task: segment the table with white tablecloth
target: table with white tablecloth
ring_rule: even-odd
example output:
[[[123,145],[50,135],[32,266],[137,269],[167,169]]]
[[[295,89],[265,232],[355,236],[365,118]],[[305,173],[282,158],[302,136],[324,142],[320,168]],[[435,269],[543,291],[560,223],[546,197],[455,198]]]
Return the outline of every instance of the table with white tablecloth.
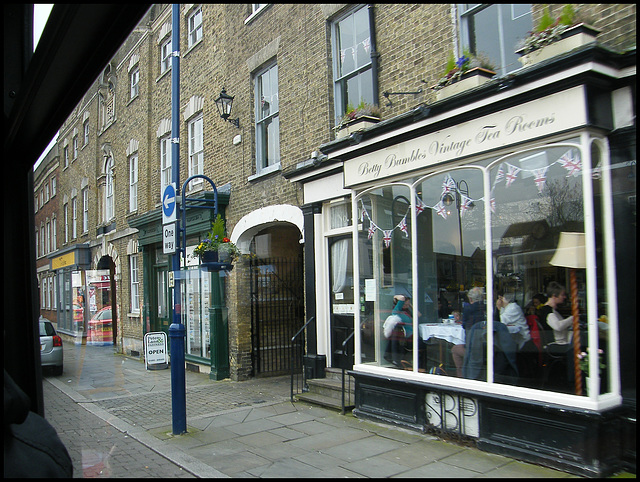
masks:
[[[420,338],[425,342],[432,337],[438,338],[454,344],[465,344],[465,332],[463,326],[459,324],[431,323],[424,323],[419,325],[419,330]]]
[[[433,338],[435,342],[430,342],[433,344],[425,345],[430,354],[425,353],[425,358],[422,363],[422,366],[427,368],[433,364],[448,371],[455,370],[451,357],[449,343],[456,345],[465,344],[465,330],[461,324],[434,323],[419,324],[419,336],[424,343]],[[432,346],[436,348],[435,352],[427,346]]]

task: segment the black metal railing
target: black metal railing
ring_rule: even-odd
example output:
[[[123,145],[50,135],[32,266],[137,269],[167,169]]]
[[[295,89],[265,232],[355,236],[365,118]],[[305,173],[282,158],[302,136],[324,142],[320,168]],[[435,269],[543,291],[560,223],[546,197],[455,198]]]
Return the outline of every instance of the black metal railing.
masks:
[[[291,339],[290,354],[291,354],[290,363],[291,389],[290,394],[291,402],[294,402],[294,394],[300,393],[309,389],[306,383],[306,370],[303,361],[306,350],[305,336],[305,331],[307,327],[314,319],[312,316],[298,331]]]
[[[348,406],[353,406],[351,384],[351,376],[347,375],[347,370],[344,362],[342,365],[342,385],[341,389],[342,393],[341,400],[341,414],[344,415],[346,411],[345,406],[346,408],[347,404],[345,404],[345,384],[347,384],[346,389],[348,396]],[[352,331],[350,335],[343,341],[342,346],[342,353],[344,361],[349,360],[352,354],[349,351],[349,346],[350,342],[354,335],[355,331]]]

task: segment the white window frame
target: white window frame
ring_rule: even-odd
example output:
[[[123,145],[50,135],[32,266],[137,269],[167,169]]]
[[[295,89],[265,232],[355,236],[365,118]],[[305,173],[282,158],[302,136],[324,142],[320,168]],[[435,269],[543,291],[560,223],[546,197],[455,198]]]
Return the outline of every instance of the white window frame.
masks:
[[[129,212],[136,212],[138,207],[138,153],[133,153],[129,158]]]
[[[254,80],[256,148],[256,175],[263,175],[280,169],[281,164],[280,149],[279,106],[279,87],[278,64],[274,62],[270,64],[255,75]],[[266,144],[269,151],[273,150],[273,152],[267,152],[265,159],[264,148],[265,144],[268,140],[264,139],[263,129],[269,122],[277,126],[274,142],[269,142]],[[271,89],[267,92],[268,98],[264,97],[265,92],[263,87],[264,83],[263,79],[268,79],[271,85]],[[266,111],[263,108],[265,102],[268,102],[269,108],[267,115],[262,114]],[[275,89],[272,87],[275,79]]]
[[[202,7],[200,6],[192,10],[187,19],[188,37],[188,47],[191,48],[202,40],[203,35],[202,16]]]
[[[332,24],[331,35],[333,58],[333,80],[336,126],[346,110],[348,104],[355,108],[362,100],[371,104],[377,103],[377,99],[366,99],[362,98],[345,100],[343,93],[343,85],[357,78],[359,85],[369,71],[372,76],[372,84],[370,87],[372,94],[378,78],[373,78],[373,68],[370,56],[366,63],[357,66],[348,72],[341,72],[340,66],[343,56],[350,55],[355,55],[352,49],[361,46],[366,49],[366,45],[363,44],[364,41],[356,42],[354,38],[354,43],[342,49],[339,40],[339,27],[340,23],[354,19],[355,15],[364,9],[368,8],[367,6],[355,8],[344,15],[336,19]],[[371,33],[368,23],[367,28],[369,31],[369,42],[371,42]],[[368,22],[370,13],[367,10],[367,16]],[[362,93],[363,88],[359,88],[359,92]]]
[[[107,159],[105,167],[106,180],[105,185],[105,221],[108,222],[115,218],[115,189],[114,170],[115,168],[113,159],[111,157]]]
[[[57,185],[56,177],[52,177],[51,180],[51,198],[53,198],[56,194],[56,183]]]
[[[78,237],[77,226],[77,196],[72,198],[71,203],[72,201],[72,239],[76,239]]]
[[[52,221],[52,251],[56,251],[57,249],[57,218],[53,217],[51,223]]]
[[[131,292],[130,300],[131,304],[130,308],[130,312],[136,314],[140,313],[140,301],[139,282],[139,278],[138,255],[134,254],[129,256],[130,264],[130,294]]]
[[[78,152],[79,148],[78,145],[79,143],[78,138],[78,134],[74,135],[72,140],[73,152],[73,160],[76,160],[78,157]]]
[[[130,72],[130,99],[133,99],[139,95],[139,83],[140,71],[138,65]]]
[[[89,228],[88,221],[89,204],[88,187],[86,187],[82,190],[83,204],[83,213],[82,232],[87,233]]]
[[[170,70],[171,68],[172,40],[170,36],[168,38],[162,41],[160,48],[160,71],[161,75]]]
[[[51,252],[51,222],[47,219],[46,226],[46,254],[47,254]]]
[[[188,124],[188,140],[189,158],[188,167],[189,177],[198,174],[204,174],[204,135],[203,116],[201,112],[200,114],[192,119]],[[202,178],[198,178],[191,181],[190,186],[191,187],[202,182]]]
[[[63,207],[64,219],[64,240],[65,244],[69,242],[69,224],[68,207],[69,207],[68,203],[65,203]]]
[[[84,121],[83,126],[83,132],[84,146],[88,145],[89,141],[89,121],[88,119]]]
[[[64,146],[63,150],[64,168],[67,168],[69,165],[69,150],[68,146]]]
[[[161,194],[164,190],[172,181],[172,147],[170,134],[160,139],[160,159],[161,181]]]

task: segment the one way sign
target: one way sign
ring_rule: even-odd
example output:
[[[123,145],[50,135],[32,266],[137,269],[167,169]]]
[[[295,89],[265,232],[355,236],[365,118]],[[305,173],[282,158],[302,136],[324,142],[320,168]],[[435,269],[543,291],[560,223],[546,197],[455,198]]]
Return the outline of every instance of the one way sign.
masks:
[[[166,186],[162,194],[162,200],[161,198],[162,207],[163,225],[166,224],[171,223],[176,221],[176,194],[175,183],[172,183]]]

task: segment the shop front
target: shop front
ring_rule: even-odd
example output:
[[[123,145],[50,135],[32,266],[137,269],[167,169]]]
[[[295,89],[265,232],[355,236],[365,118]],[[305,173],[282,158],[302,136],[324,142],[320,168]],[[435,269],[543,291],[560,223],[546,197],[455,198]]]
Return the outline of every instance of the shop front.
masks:
[[[321,167],[326,175],[301,171],[291,178],[305,184],[305,202],[323,206],[315,236],[316,276],[306,284],[316,287],[317,351],[332,357],[332,326],[338,318],[350,317],[354,334],[353,375],[356,381],[355,415],[426,431],[446,433],[474,440],[479,448],[589,476],[604,475],[624,465],[630,452],[635,466],[635,348],[627,335],[635,333],[635,277],[628,277],[628,267],[635,264],[635,123],[635,57],[606,56],[596,47],[573,60],[520,70],[507,84],[494,84],[411,112],[355,135],[320,147],[328,156]],[[351,211],[334,226],[331,212],[348,203]],[[520,310],[522,323],[511,324],[505,310],[508,305]],[[339,194],[335,199],[312,199],[321,182],[324,191]],[[543,294],[543,308],[536,308],[533,300]]]
[[[144,286],[143,327],[144,333],[163,331],[169,336],[169,327],[173,321],[174,303],[174,290],[176,279],[180,281],[182,299],[181,308],[182,322],[186,328],[185,357],[188,368],[210,374],[211,379],[223,379],[229,376],[228,320],[225,302],[227,273],[223,271],[210,271],[200,264],[199,256],[194,256],[193,251],[211,228],[214,210],[189,206],[186,213],[187,235],[186,257],[181,257],[181,270],[173,273],[171,255],[163,253],[161,214],[160,209],[129,221],[130,226],[138,229],[138,245],[143,254]],[[218,191],[219,208],[223,216],[229,197],[228,193]],[[206,192],[201,195],[207,199],[211,193]]]

